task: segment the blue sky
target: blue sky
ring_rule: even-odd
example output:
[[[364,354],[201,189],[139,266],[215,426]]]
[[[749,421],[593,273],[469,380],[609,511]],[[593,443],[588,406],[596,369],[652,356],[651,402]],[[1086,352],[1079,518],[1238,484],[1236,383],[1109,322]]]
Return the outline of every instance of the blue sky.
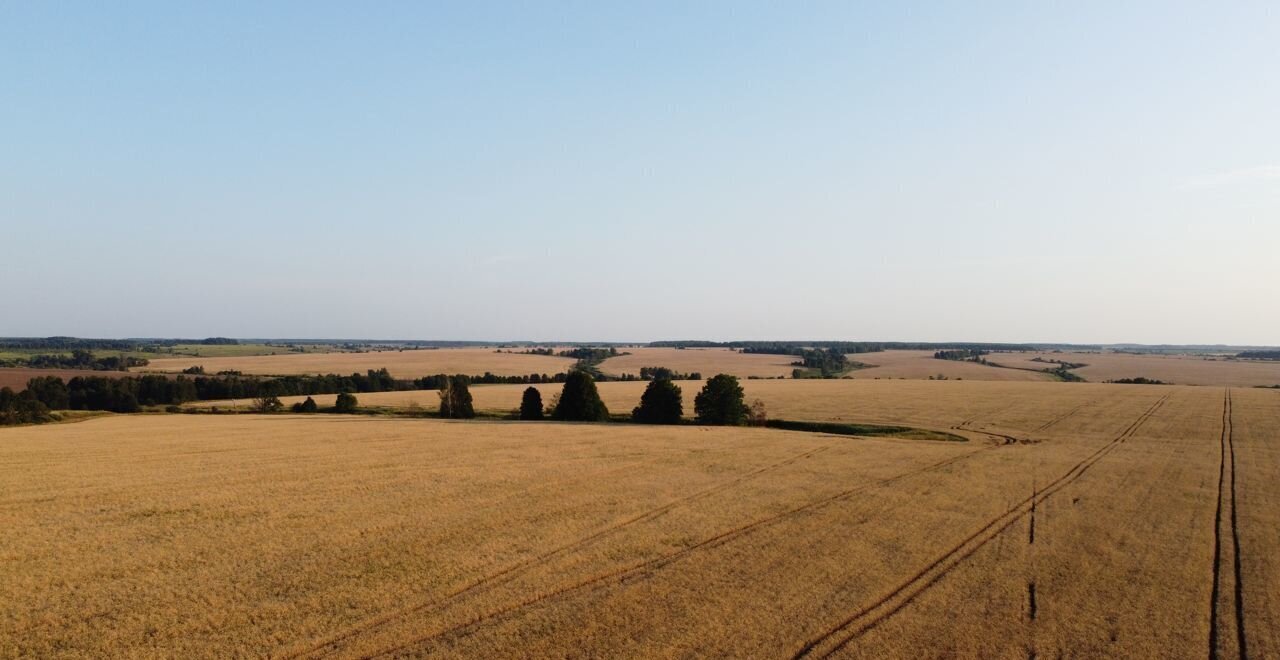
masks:
[[[455,3],[41,3],[0,1],[0,272],[7,294],[0,335],[339,337],[604,340],[688,338],[1280,343],[1280,12],[1274,3]]]

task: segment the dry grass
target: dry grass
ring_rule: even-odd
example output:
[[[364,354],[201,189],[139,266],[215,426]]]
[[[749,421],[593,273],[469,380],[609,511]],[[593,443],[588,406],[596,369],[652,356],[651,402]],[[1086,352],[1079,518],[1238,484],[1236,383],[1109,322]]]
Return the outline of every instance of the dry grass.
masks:
[[[599,368],[604,373],[617,376],[627,373],[637,376],[641,367],[665,367],[680,373],[701,373],[705,378],[722,373],[745,377],[752,376],[769,378],[779,376],[790,376],[795,367],[791,365],[797,358],[785,355],[744,354],[731,349],[717,348],[691,348],[687,349],[634,347],[620,350],[631,354],[608,359],[601,363]]]
[[[453,374],[480,375],[486,372],[502,375],[554,374],[566,371],[575,363],[573,359],[559,357],[510,353],[498,353],[492,348],[443,348],[426,350],[380,351],[364,353],[319,353],[201,358],[182,357],[153,359],[145,370],[177,372],[192,366],[203,366],[208,374],[230,369],[248,374],[269,375],[320,374],[332,373],[345,374],[387,368],[396,378],[413,378],[444,373]]]
[[[1177,384],[1249,387],[1261,385],[1267,386],[1280,384],[1280,362],[1245,361],[1228,359],[1218,356],[1174,355],[1144,355],[1113,353],[998,353],[988,356],[988,360],[995,363],[1036,368],[1053,367],[1057,365],[1035,362],[1031,358],[1039,357],[1089,365],[1073,371],[1089,381],[1098,382],[1128,378],[1144,377]]]
[[[1280,521],[1274,488],[1280,456],[1270,441],[1280,430],[1280,393],[1222,389],[1045,383],[753,381],[746,385],[795,417],[850,418],[985,430],[968,444],[861,439],[765,430],[472,422],[321,416],[142,416],[101,418],[78,424],[0,430],[0,559],[0,655],[379,657],[383,654],[474,657],[695,656],[1020,657],[1181,657],[1207,654],[1211,625],[1223,655],[1234,655],[1239,621],[1255,658],[1276,654],[1280,627]]]

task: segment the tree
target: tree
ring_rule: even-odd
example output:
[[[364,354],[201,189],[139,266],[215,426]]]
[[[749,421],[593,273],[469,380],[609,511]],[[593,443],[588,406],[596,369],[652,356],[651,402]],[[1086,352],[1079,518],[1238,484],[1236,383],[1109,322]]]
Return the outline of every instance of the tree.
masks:
[[[673,383],[669,378],[659,378],[650,382],[643,394],[639,405],[633,411],[632,416],[633,422],[652,424],[676,424],[680,423],[683,413],[681,388]]]
[[[552,419],[559,421],[608,421],[609,415],[607,408],[599,396],[595,383],[589,374],[580,370],[573,370],[567,377],[557,402],[551,414]]]
[[[752,426],[762,427],[767,425],[768,420],[767,411],[764,402],[760,399],[755,399],[752,403],[747,413],[748,423]]]
[[[46,406],[42,403],[29,391],[25,391],[16,394],[8,387],[0,388],[0,425],[40,423],[54,420]]]
[[[530,386],[524,390],[521,403],[519,417],[522,420],[537,421],[544,419],[544,410],[540,391],[535,387]]]
[[[342,392],[337,395],[334,408],[334,412],[347,414],[356,412],[358,405],[358,401],[354,394],[347,392]]]
[[[462,375],[445,377],[439,393],[440,399],[440,417],[448,419],[467,419],[475,417],[472,395],[469,391],[469,378]]]
[[[260,413],[273,413],[278,412],[284,407],[279,398],[273,395],[263,395],[254,399],[252,406],[253,410]]]
[[[70,408],[69,390],[61,378],[54,376],[35,377],[28,381],[26,390],[49,409],[64,410]]]
[[[308,396],[303,402],[295,403],[292,407],[293,412],[298,413],[315,413],[318,409],[318,405],[312,397]]]
[[[725,374],[719,374],[708,380],[702,390],[695,398],[695,412],[699,423],[711,425],[741,425],[745,423],[747,411],[744,399],[744,392],[736,377]]]

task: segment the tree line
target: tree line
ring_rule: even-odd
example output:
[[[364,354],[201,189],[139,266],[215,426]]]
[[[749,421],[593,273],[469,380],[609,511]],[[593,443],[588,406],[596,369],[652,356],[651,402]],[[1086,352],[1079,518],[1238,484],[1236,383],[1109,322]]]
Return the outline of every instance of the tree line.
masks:
[[[565,382],[562,390],[548,410],[543,407],[540,390],[531,386],[523,392],[519,413],[520,420],[534,421],[546,418],[557,421],[575,421],[604,422],[613,419],[606,405],[600,397],[594,381],[589,373],[580,370],[571,372]],[[763,424],[764,416],[763,403],[757,402],[751,407],[747,406],[743,389],[735,376],[720,374],[708,380],[695,398],[695,418],[698,423],[710,425],[741,425],[753,420]],[[670,377],[657,377],[650,381],[628,419],[634,423],[651,424],[678,424],[682,422],[684,411],[682,390]]]
[[[539,421],[606,422],[615,420],[600,396],[594,380],[588,372],[577,370],[568,374],[559,393],[549,405],[544,405],[540,389],[531,386],[523,390],[517,418],[523,421]],[[750,406],[746,405],[744,392],[736,376],[721,374],[709,379],[695,398],[694,406],[696,423],[711,425],[764,425],[767,418],[762,402],[757,401]],[[649,383],[636,406],[627,419],[632,422],[646,424],[678,424],[683,422],[683,401],[681,388],[669,378],[657,378]],[[439,402],[438,415],[445,419],[468,419],[477,417],[469,387],[473,381],[465,375],[441,376],[438,389]],[[345,392],[339,394],[332,412],[351,413],[358,411],[358,399],[353,393]],[[253,400],[252,409],[265,413],[277,412],[283,409],[282,402],[275,396],[264,396]],[[312,397],[292,406],[292,411],[298,413],[314,413],[322,411]]]
[[[623,381],[630,381],[677,380],[702,380],[702,374],[698,372],[681,373],[665,367],[640,367],[638,375],[627,373],[623,374],[617,379]]]
[[[30,379],[26,390],[17,394],[7,387],[0,391],[0,424],[40,423],[53,420],[50,410],[102,410],[121,413],[137,412],[145,405],[174,405],[201,398],[201,391],[209,392],[209,383],[248,385],[237,398],[249,399],[254,410],[268,414],[284,410],[279,396],[302,393],[291,391],[282,383],[306,383],[313,389],[325,383],[341,386],[332,412],[353,413],[358,411],[356,392],[391,391],[397,383],[433,384],[440,397],[439,416],[448,419],[466,419],[476,417],[470,387],[476,380],[462,375],[439,375],[408,381],[396,381],[384,369],[345,377],[294,377],[258,381],[239,377],[195,378],[146,375],[135,378],[77,377],[65,382],[55,375]],[[614,420],[598,392],[594,379],[586,371],[574,370],[561,379],[536,382],[563,382],[562,390],[549,406],[544,406],[540,391],[534,387],[524,389],[518,415],[520,420],[540,420],[602,422]],[[766,416],[762,402],[747,406],[743,389],[735,376],[720,374],[708,380],[694,399],[695,420],[700,424],[719,425],[765,424]],[[627,420],[647,424],[678,424],[684,420],[682,388],[661,372],[650,382]],[[311,396],[291,408],[296,413],[320,412],[317,402]],[[221,388],[215,398],[225,398]]]
[[[136,412],[143,406],[177,405],[197,400],[246,399],[306,395],[439,389],[458,376],[436,375],[413,379],[396,379],[384,368],[350,375],[288,376],[267,378],[232,374],[218,376],[174,377],[150,374],[133,377],[78,376],[66,381],[56,376],[45,376],[29,379],[26,391],[50,410],[102,410],[121,413]],[[531,374],[523,376],[502,376],[486,373],[480,376],[466,377],[468,383],[493,384],[531,384],[564,382],[568,374]]]
[[[1236,358],[1266,360],[1280,360],[1280,350],[1250,350],[1241,352],[1236,355]]]
[[[28,390],[16,394],[10,387],[2,387],[0,391],[0,425],[32,424],[53,421],[51,411]]]
[[[73,349],[70,355],[64,354],[41,354],[33,355],[23,360],[9,361],[21,364],[26,367],[42,369],[74,369],[104,371],[125,371],[132,367],[139,367],[149,365],[148,359],[127,356],[116,356],[96,357],[91,351],[80,349]]]
[[[969,361],[985,363],[983,356],[988,355],[990,351],[983,349],[965,348],[967,349],[960,349],[940,350],[935,352],[933,357],[936,359],[955,361]]]

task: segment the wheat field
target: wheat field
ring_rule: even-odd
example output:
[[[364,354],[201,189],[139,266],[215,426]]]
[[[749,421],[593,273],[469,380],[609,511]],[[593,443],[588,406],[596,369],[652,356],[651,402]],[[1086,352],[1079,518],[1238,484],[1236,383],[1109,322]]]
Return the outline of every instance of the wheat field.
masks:
[[[856,379],[879,378],[929,379],[934,378],[998,381],[1053,381],[1053,376],[1025,370],[995,367],[972,362],[935,359],[933,351],[913,350],[891,350],[880,352],[849,355],[849,359],[867,364],[867,368],[852,371],[849,375]]]
[[[1280,385],[1280,361],[1252,361],[1228,359],[1222,356],[1063,352],[1059,353],[994,353],[985,357],[992,363],[1033,369],[1054,368],[1054,364],[1033,361],[1035,357],[1088,365],[1071,371],[1090,381],[1094,382],[1143,377],[1183,385],[1229,386],[1247,387]]]
[[[203,366],[207,374],[230,370],[257,375],[347,374],[385,368],[396,378],[416,378],[444,373],[453,374],[480,375],[487,372],[503,376],[561,373],[567,371],[576,361],[570,358],[505,352],[499,353],[493,348],[441,348],[421,350],[317,353],[202,358],[184,357],[153,359],[142,371],[179,372],[191,366]]]
[[[824,379],[740,380],[748,401],[760,399],[771,417],[792,420],[907,424],[941,430],[964,422],[963,427],[999,432],[1002,425],[995,412],[1026,408],[1025,419],[1015,421],[1019,424],[1032,424],[1044,400],[1059,405],[1080,405],[1101,400],[1129,389],[1162,391],[1161,386],[1124,386],[1089,383],[1025,382],[953,380],[939,381],[915,380]],[[405,391],[357,394],[360,405],[364,407],[402,409],[416,407],[425,411],[438,408],[439,400],[436,390]],[[525,385],[478,385],[470,387],[476,410],[494,415],[517,411]],[[598,382],[596,386],[602,399],[613,413],[628,413],[638,404],[647,382]],[[694,417],[694,399],[704,383],[700,381],[676,381],[682,392],[685,416]],[[197,401],[186,405],[194,408],[247,409],[249,400]],[[535,384],[547,406],[560,391],[562,384]],[[320,406],[332,406],[337,395],[314,395]],[[285,406],[304,400],[306,396],[282,397]]]
[[[0,637],[0,654],[9,657],[689,657],[1192,657],[1236,655],[1242,643],[1255,658],[1280,654],[1280,505],[1273,485],[1280,472],[1280,393],[1266,390],[1047,383],[845,381],[840,398],[778,388],[770,404],[796,418],[863,419],[967,430],[968,443],[853,438],[762,429],[429,420],[351,416],[155,415],[112,416],[58,426],[0,428]]]
[[[995,353],[986,357],[993,365],[934,359],[932,351],[894,350],[850,355],[848,359],[867,365],[846,374],[849,379],[931,379],[1003,381],[1053,381],[1052,375],[1037,372],[1055,365],[1031,360],[1036,357],[1088,364],[1074,372],[1093,382],[1141,376],[1183,385],[1255,386],[1280,384],[1280,362],[1272,363],[1193,356],[1140,355],[1109,353]],[[142,370],[175,373],[192,366],[203,366],[207,373],[230,370],[259,375],[349,373],[386,368],[397,378],[413,378],[441,373],[479,375],[488,372],[503,376],[562,373],[574,365],[574,360],[560,357],[499,352],[491,348],[446,348],[423,350],[256,355],[199,358],[191,357],[155,358]],[[744,378],[790,377],[794,356],[744,353],[722,348],[693,349],[630,347],[621,350],[628,354],[604,360],[598,368],[610,376],[637,375],[641,367],[665,367],[681,373],[700,372],[704,377],[724,372]]]
[[[706,377],[721,373],[738,376],[742,378],[752,377],[768,378],[790,376],[795,368],[792,364],[797,358],[789,355],[755,354],[744,354],[732,349],[718,348],[691,348],[683,349],[656,347],[628,347],[620,350],[626,354],[604,360],[599,366],[601,372],[615,377],[625,374],[638,375],[641,367],[665,367],[682,374],[699,373]]]

